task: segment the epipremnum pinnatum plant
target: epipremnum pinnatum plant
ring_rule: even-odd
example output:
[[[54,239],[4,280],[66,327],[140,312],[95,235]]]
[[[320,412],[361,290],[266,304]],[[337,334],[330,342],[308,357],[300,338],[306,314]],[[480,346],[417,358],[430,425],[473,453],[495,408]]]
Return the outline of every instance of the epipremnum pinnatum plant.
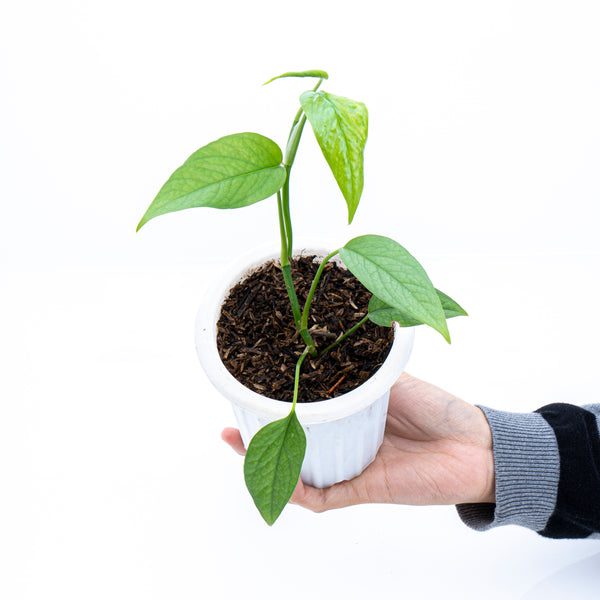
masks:
[[[311,303],[326,263],[337,255],[354,275],[372,294],[367,315],[320,354],[324,354],[369,320],[390,328],[394,321],[405,327],[427,324],[451,342],[446,319],[467,314],[455,301],[434,287],[424,269],[414,257],[396,241],[379,235],[362,235],[351,240],[325,257],[318,268],[304,306],[300,307],[294,286],[290,262],[293,248],[293,233],[290,212],[290,175],[304,126],[308,121],[347,205],[349,223],[353,221],[363,190],[363,157],[368,128],[368,112],[363,103],[329,93],[319,89],[328,76],[323,70],[284,73],[266,82],[286,77],[317,78],[317,85],[300,95],[299,104],[284,151],[271,139],[256,133],[245,132],[225,136],[204,146],[191,155],[170,177],[160,190],[138,224],[138,230],[150,220],[160,215],[195,207],[209,207],[223,209],[242,208],[276,195],[281,243],[280,263],[296,326],[306,346],[296,365],[293,402],[288,416],[265,426],[253,437],[248,447],[244,465],[245,482],[259,511],[269,525],[273,524],[291,497],[299,478],[306,447],[306,437],[295,413],[301,364],[307,355],[316,356],[317,351],[308,327]]]

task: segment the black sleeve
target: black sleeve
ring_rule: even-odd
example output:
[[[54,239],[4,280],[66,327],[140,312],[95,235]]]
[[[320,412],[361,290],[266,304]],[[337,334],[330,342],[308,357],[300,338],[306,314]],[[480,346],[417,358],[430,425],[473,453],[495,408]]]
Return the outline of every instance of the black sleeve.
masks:
[[[545,528],[539,534],[551,538],[584,538],[594,533],[600,533],[600,438],[595,415],[587,410],[573,405],[557,403],[545,406],[537,410],[552,428],[556,436],[560,460],[560,470],[556,506]]]

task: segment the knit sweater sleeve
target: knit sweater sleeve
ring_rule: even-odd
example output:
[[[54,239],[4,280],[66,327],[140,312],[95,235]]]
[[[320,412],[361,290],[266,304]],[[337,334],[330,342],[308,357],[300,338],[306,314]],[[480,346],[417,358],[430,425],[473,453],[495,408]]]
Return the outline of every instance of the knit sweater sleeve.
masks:
[[[559,538],[583,538],[600,533],[600,438],[599,434],[600,404],[581,407],[565,404],[550,404],[533,413],[511,413],[480,406],[492,430],[496,489],[496,504],[463,504],[457,506],[458,514],[465,523],[474,529],[484,531],[498,526],[514,524],[529,528],[546,537]]]

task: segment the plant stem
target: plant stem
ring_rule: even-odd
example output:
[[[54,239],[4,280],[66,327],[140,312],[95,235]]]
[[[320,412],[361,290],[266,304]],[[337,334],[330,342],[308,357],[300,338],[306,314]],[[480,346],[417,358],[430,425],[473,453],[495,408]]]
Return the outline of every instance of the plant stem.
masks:
[[[296,115],[289,135],[284,158],[284,166],[286,170],[286,177],[282,189],[282,200],[283,214],[286,230],[286,238],[288,250],[288,257],[291,257],[293,246],[293,236],[290,211],[290,199],[289,190],[291,169],[296,155],[299,143],[307,117],[303,113],[302,108],[300,108]]]
[[[278,217],[279,223],[280,237],[281,243],[280,260],[282,268],[287,265],[289,265],[289,258],[288,254],[287,240],[283,210],[281,192],[277,191],[277,197]]]
[[[320,279],[326,264],[334,256],[339,253],[339,249],[336,250],[327,255],[322,261],[315,275],[303,309],[301,321],[301,330],[307,330],[308,326],[308,318],[310,310],[310,307]]]
[[[291,412],[295,411],[295,406],[297,401],[299,385],[299,379],[301,366],[304,360],[309,352],[308,348],[305,349],[299,358],[297,362],[295,372],[294,387],[294,391],[292,407]]]
[[[284,160],[284,166],[291,168],[294,161],[297,151],[304,126],[306,122],[306,116],[301,107],[297,113],[290,131],[286,148]]]
[[[280,229],[281,245],[280,262],[282,270],[287,293],[290,301],[296,327],[300,330],[301,316],[300,308],[292,278],[291,269],[286,242],[285,228],[283,216],[281,196],[278,191],[277,196],[278,213]]]
[[[295,324],[311,355],[316,357],[316,351],[314,342],[308,330],[301,330],[301,316],[299,304],[293,282],[290,263],[282,266],[282,270],[287,292],[291,303]]]
[[[306,119],[306,117],[303,113],[302,107],[300,107],[295,116],[288,138],[284,159],[284,166],[292,168],[291,167],[294,161],[297,150]],[[316,92],[324,79],[320,79],[312,91]]]
[[[286,170],[286,178],[282,188],[282,200],[283,216],[285,223],[287,249],[288,251],[288,258],[291,258],[293,247],[293,234],[292,230],[290,208],[289,185],[290,175],[306,120],[306,116],[300,107],[295,116],[288,138],[283,163]],[[312,91],[317,91],[324,79],[320,79]]]
[[[282,205],[286,236],[286,242],[288,254],[288,259],[290,259],[292,255],[293,243],[293,232],[291,222],[291,218],[289,200],[289,177],[291,166],[285,165],[287,175],[282,188]]]
[[[319,356],[322,356],[332,349],[360,327],[368,320],[368,312],[361,320],[361,321],[356,324],[351,328],[340,336],[337,340],[320,352]]]
[[[312,356],[316,356],[315,344],[306,327],[301,328],[301,316],[300,309],[292,278],[290,262],[293,250],[293,236],[290,209],[289,182],[291,170],[296,154],[306,119],[301,107],[296,114],[291,128],[286,147],[283,163],[286,170],[286,177],[281,192],[277,194],[278,202],[278,209],[281,243],[281,265],[287,292],[291,303],[295,324],[307,346],[307,350]],[[319,80],[313,91],[318,89],[323,80]]]

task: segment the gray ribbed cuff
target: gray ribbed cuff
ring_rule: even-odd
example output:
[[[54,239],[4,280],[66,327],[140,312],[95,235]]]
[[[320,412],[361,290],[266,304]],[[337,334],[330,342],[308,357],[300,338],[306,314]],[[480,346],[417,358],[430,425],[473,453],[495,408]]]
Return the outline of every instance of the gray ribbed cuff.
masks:
[[[584,405],[581,407],[591,412],[596,416],[596,420],[599,432],[600,432],[600,404],[587,404],[589,405]]]
[[[552,428],[539,413],[514,413],[504,412],[480,406],[486,417],[492,431],[495,474],[496,504],[463,504],[457,506],[458,514],[465,523],[474,529],[482,531],[503,525],[515,524],[538,531],[544,528],[555,507],[559,478],[560,461],[556,439]]]

